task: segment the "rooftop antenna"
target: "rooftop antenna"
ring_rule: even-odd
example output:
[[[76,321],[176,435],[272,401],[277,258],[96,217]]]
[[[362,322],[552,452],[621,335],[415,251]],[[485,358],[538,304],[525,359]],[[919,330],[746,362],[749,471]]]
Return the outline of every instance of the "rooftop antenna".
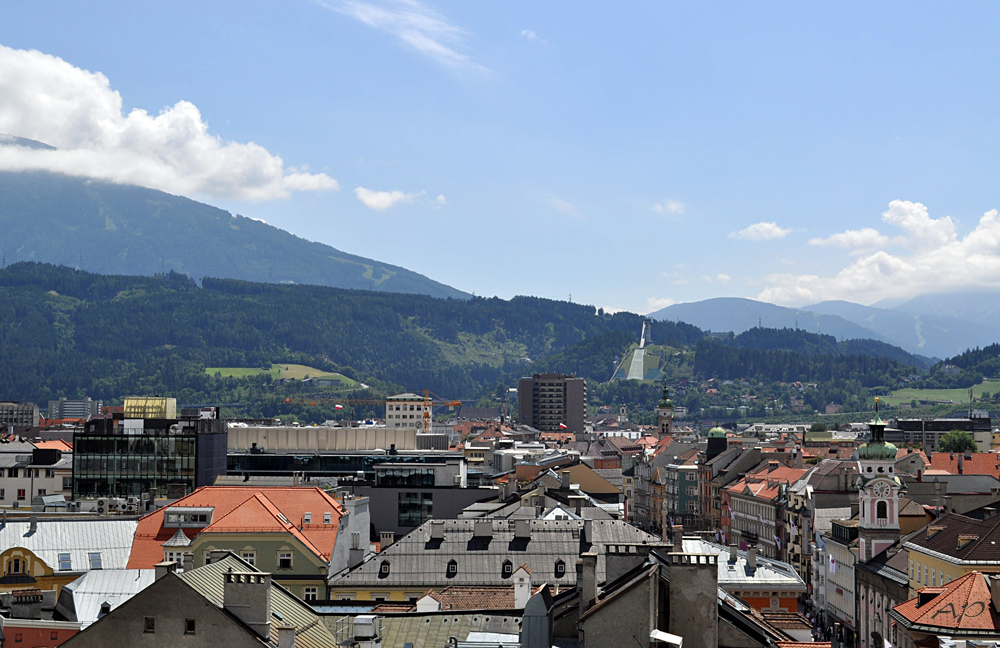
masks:
[[[570,291],[569,296],[569,303],[572,303],[572,294]]]
[[[758,319],[758,328],[762,328],[762,320],[760,316]]]

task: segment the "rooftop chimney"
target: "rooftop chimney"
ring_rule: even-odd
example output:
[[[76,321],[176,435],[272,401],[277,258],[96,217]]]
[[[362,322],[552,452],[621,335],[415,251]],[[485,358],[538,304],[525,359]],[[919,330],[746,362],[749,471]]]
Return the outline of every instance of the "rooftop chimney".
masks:
[[[683,525],[675,525],[672,527],[673,549],[674,553],[683,553],[683,537],[684,529]]]
[[[958,474],[960,475],[964,474],[964,458],[965,458],[963,454],[958,454]]]
[[[570,490],[570,474],[571,474],[569,470],[560,471],[561,479],[561,490]]]
[[[33,534],[37,531],[38,523],[38,514],[32,514],[29,519],[30,525],[29,534]]]
[[[483,538],[491,538],[493,534],[492,520],[488,519],[483,519],[474,521],[474,537]]]
[[[747,562],[749,569],[753,572],[757,569],[757,546],[751,546],[748,551],[748,557]]]
[[[729,562],[735,564],[738,558],[737,545],[732,543],[729,547]]]
[[[444,520],[431,520],[430,529],[430,540],[443,540],[444,536]]]
[[[514,573],[514,609],[523,610],[527,604],[531,596],[531,591],[530,572],[522,566],[517,569]]]
[[[581,555],[582,563],[582,578],[580,604],[581,615],[595,603],[597,595],[597,578],[596,574],[597,562],[597,554],[593,552],[586,552]]]
[[[158,580],[169,573],[176,573],[177,563],[173,561],[164,561],[155,565],[155,580]]]
[[[282,625],[278,627],[278,648],[294,648],[295,644],[295,626],[289,625]]]
[[[525,539],[530,538],[530,527],[531,521],[528,519],[518,519],[514,521],[514,537],[518,539]]]
[[[233,614],[242,621],[256,634],[267,641],[270,637],[271,595],[271,574],[259,572],[225,572],[224,577],[224,609]]]
[[[390,531],[381,531],[380,534],[380,550],[384,550],[390,546],[394,543],[394,532]]]
[[[361,542],[361,536],[360,532],[352,532],[350,536],[351,542],[348,560],[348,567],[353,568],[359,565],[363,562],[366,551]]]

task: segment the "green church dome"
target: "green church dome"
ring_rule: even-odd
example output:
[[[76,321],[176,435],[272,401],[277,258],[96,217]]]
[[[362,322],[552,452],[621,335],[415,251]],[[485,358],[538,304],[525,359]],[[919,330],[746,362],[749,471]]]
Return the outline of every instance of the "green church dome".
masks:
[[[708,438],[726,438],[727,436],[726,432],[722,427],[716,426],[709,430],[708,434]]]
[[[664,379],[662,397],[659,402],[658,407],[663,408],[673,409],[673,405],[672,401],[669,397],[669,390],[666,385],[666,381]]]
[[[859,447],[858,452],[859,460],[882,461],[888,461],[895,460],[897,453],[897,449],[895,445],[884,440],[884,430],[886,426],[879,416],[879,401],[877,396],[875,402],[876,411],[875,418],[869,423],[870,433],[870,440]]]

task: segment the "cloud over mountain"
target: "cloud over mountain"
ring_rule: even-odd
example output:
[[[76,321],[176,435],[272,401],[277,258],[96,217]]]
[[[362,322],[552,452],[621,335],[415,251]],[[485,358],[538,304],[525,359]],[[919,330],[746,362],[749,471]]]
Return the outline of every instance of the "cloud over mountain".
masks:
[[[985,212],[973,230],[961,238],[951,217],[931,218],[925,204],[894,199],[882,216],[882,221],[901,230],[900,235],[889,237],[872,228],[847,231],[809,242],[818,245],[835,245],[852,249],[859,257],[831,278],[815,275],[774,274],[767,277],[768,286],[759,295],[760,300],[777,303],[798,304],[828,300],[846,300],[868,304],[887,297],[911,297],[917,294],[1000,287],[1000,220],[996,209]]]
[[[60,58],[34,50],[19,50],[0,45],[0,132],[53,144],[55,151],[13,146],[0,146],[0,171],[47,170],[74,176],[137,184],[174,193],[257,201],[285,198],[295,191],[335,190],[340,187],[334,178],[285,166],[282,158],[253,143],[226,142],[212,133],[195,104],[182,100],[154,115],[137,108],[125,113],[121,96],[104,74],[78,68]]]

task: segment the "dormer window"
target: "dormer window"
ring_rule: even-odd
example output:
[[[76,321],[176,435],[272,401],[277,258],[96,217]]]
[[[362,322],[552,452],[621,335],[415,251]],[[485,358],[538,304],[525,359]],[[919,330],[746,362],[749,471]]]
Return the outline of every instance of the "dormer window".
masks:
[[[554,571],[556,578],[560,578],[564,576],[566,572],[565,562],[561,559],[556,561],[554,568]]]
[[[506,579],[512,576],[513,570],[513,566],[511,561],[505,560],[502,564],[502,572],[501,576]]]
[[[457,575],[458,568],[457,561],[451,559],[447,564],[447,571],[446,573],[448,578],[451,578]]]
[[[304,519],[303,523],[306,524],[310,524],[311,522],[312,516],[311,512],[305,512],[304,515]]]
[[[323,522],[325,524],[330,524],[332,515],[329,511],[324,513]]]
[[[384,559],[380,564],[379,569],[379,577],[382,578],[389,576],[391,567],[390,562]]]

